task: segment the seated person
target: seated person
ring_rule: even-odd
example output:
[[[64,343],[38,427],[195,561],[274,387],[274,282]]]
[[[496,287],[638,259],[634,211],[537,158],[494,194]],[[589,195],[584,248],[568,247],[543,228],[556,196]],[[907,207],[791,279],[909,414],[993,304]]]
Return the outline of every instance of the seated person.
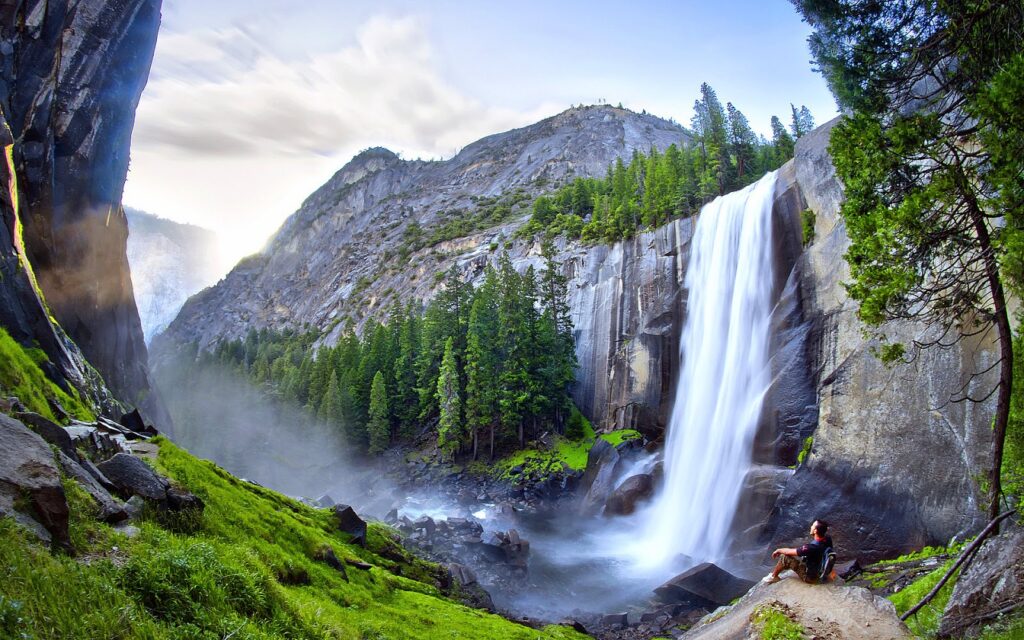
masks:
[[[779,558],[773,572],[764,578],[764,582],[770,584],[780,581],[779,574],[786,569],[792,569],[804,582],[813,583],[818,581],[826,551],[833,546],[831,537],[827,535],[828,529],[828,523],[823,520],[815,520],[810,527],[810,531],[813,541],[798,548],[778,548],[772,554],[772,558]],[[831,574],[827,579],[833,579]]]

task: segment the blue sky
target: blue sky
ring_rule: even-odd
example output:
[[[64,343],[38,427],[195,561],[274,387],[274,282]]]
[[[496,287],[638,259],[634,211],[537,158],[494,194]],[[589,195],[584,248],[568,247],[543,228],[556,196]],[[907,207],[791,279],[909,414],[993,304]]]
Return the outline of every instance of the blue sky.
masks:
[[[788,120],[789,103],[808,105],[820,124],[835,115],[835,105],[821,77],[812,72],[805,40],[809,31],[786,0],[699,2],[480,2],[384,0],[376,2],[249,0],[166,0],[153,72],[138,111],[125,203],[165,217],[205,226],[221,233],[231,258],[255,251],[306,196],[362,148],[381,144],[410,157],[446,157],[483,135],[527,124],[577,104],[605,101],[688,123],[701,81],[711,83],[723,102],[731,101],[744,112],[756,130],[767,134],[772,113]]]

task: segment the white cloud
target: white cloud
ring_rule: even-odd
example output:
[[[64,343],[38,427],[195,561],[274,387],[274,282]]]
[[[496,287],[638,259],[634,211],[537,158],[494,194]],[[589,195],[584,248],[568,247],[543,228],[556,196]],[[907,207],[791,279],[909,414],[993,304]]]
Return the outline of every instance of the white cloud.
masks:
[[[414,153],[444,155],[482,135],[526,123],[537,115],[490,107],[461,93],[442,78],[437,69],[425,31],[415,19],[374,17],[361,27],[352,46],[295,60],[281,58],[260,36],[242,28],[160,36],[154,73],[139,108],[134,143],[137,149],[190,154],[216,154],[225,156],[333,154],[355,147],[386,144]]]
[[[216,229],[226,241],[224,254],[239,257],[256,250],[302,200],[360,149],[381,144],[408,157],[445,157],[482,136],[533,122],[558,110],[549,104],[527,113],[488,106],[462,93],[442,77],[424,28],[413,18],[371,18],[357,32],[354,41],[342,48],[294,59],[276,53],[270,33],[243,27],[197,32],[160,34],[152,77],[139,105],[133,139],[132,162],[125,194],[126,204],[170,218]]]

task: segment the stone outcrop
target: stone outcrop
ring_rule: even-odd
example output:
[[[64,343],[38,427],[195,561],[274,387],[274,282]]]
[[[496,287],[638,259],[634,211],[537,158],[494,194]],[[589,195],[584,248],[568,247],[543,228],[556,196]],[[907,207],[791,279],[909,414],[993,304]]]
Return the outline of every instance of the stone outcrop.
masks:
[[[863,588],[826,585],[809,585],[794,577],[772,585],[758,584],[734,605],[716,610],[683,636],[687,640],[743,640],[761,635],[755,629],[751,618],[756,609],[766,606],[786,612],[788,617],[802,626],[807,637],[841,640],[900,640],[914,637],[900,620],[892,603]]]
[[[728,604],[735,599],[745,594],[755,583],[735,576],[712,563],[702,563],[673,578],[657,588],[655,592],[661,600],[669,604],[684,603],[694,606],[709,608]]]
[[[128,229],[120,202],[128,165],[128,154],[135,109],[148,76],[160,18],[160,0],[69,1],[25,0],[0,7],[0,108],[11,131],[5,146],[11,146],[17,185],[4,199],[5,232],[0,248],[9,261],[12,253],[26,255],[50,310],[120,401],[140,406],[151,420],[165,425],[169,418],[149,382],[146,350],[135,306],[125,248]],[[6,277],[0,288],[17,303],[2,320],[24,344],[36,339],[59,371],[47,373],[76,386],[88,374],[86,365],[75,361],[73,350],[40,314],[22,278],[9,285]],[[24,247],[17,235],[13,216],[18,216],[24,226]],[[13,176],[7,166],[7,185]]]
[[[68,527],[69,509],[52,450],[44,440],[21,423],[5,415],[0,414],[0,474],[0,516],[11,516],[48,542],[66,550],[72,550]]]
[[[830,519],[840,556],[854,553],[868,562],[929,544],[943,544],[977,530],[984,523],[976,478],[987,476],[994,399],[978,403],[955,401],[965,394],[984,398],[996,383],[992,373],[982,373],[998,358],[991,336],[979,336],[946,348],[932,348],[915,353],[912,360],[887,367],[872,352],[879,345],[867,337],[842,284],[849,274],[843,255],[849,243],[839,211],[843,193],[827,152],[831,122],[800,139],[794,161],[797,185],[815,217],[814,241],[796,262],[795,273],[807,320],[814,327],[805,347],[812,356],[809,370],[815,376],[819,415],[810,454],[787,482],[761,542],[766,544],[800,538],[814,518]],[[908,345],[934,336],[928,328],[908,321],[884,326],[885,332]]]

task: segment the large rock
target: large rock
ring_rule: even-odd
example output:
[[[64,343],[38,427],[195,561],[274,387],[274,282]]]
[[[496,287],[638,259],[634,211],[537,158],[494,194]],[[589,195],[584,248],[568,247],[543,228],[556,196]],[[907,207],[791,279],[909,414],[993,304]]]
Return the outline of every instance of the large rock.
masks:
[[[908,640],[914,637],[900,620],[892,603],[862,588],[830,585],[810,585],[793,577],[772,585],[757,584],[733,606],[723,607],[710,614],[682,637],[686,640],[745,640],[762,636],[752,627],[751,616],[759,607],[767,606],[788,612],[789,616],[805,629],[804,637],[834,640]]]
[[[632,514],[636,509],[637,505],[651,498],[654,492],[654,484],[653,477],[649,474],[638,474],[628,478],[619,485],[609,497],[605,504],[604,515],[608,516]]]
[[[126,255],[127,226],[121,204],[136,106],[148,76],[160,21],[160,0],[30,0],[6,4],[0,12],[0,46],[3,50],[0,79],[3,112],[17,142],[13,148],[26,250],[38,283],[53,314],[120,399],[141,406],[151,420],[167,425],[168,417],[148,378],[146,349],[135,304]],[[41,318],[29,330],[57,366],[66,367],[66,356]],[[89,375],[81,370],[68,372],[68,377]],[[5,254],[15,243],[3,246]]]
[[[53,544],[66,550],[71,550],[68,526],[69,511],[59,472],[54,462],[53,452],[44,440],[21,423],[5,415],[0,413],[0,469],[0,515],[12,515],[24,523],[28,517],[39,523],[49,535]]]
[[[38,414],[29,412],[16,413],[15,418],[40,435],[46,442],[57,447],[62,452],[73,459],[77,459],[77,454],[71,436],[65,428]]]
[[[125,498],[136,495],[145,499],[161,503],[166,502],[169,483],[159,475],[145,463],[138,458],[126,453],[118,453],[112,458],[97,465],[99,469],[117,488]]]
[[[985,542],[970,565],[960,574],[944,611],[939,631],[939,637],[968,637],[1001,614],[1020,609],[1024,602],[1024,529],[1019,526],[1010,526],[1003,534]]]
[[[605,503],[615,487],[615,481],[617,477],[620,458],[618,449],[604,439],[598,438],[588,453],[587,465],[581,484],[581,490],[585,492],[581,505],[582,513],[597,513]]]
[[[104,522],[111,523],[121,522],[129,517],[125,505],[111,495],[107,489],[75,460],[62,451],[58,453],[58,458],[61,468],[66,475],[76,481],[94,500],[99,510],[98,519]]]
[[[332,508],[338,530],[352,536],[352,541],[361,546],[366,546],[367,525],[365,521],[357,515],[355,511],[351,506],[343,504],[336,504]]]
[[[712,563],[702,563],[671,579],[659,587],[655,591],[659,598],[668,603],[684,603],[700,607],[711,608],[729,603],[747,592],[755,583],[733,575]]]
[[[994,372],[983,373],[998,357],[990,333],[961,341],[949,348],[923,350],[910,361],[887,367],[872,352],[879,345],[867,337],[842,284],[850,273],[843,257],[849,243],[839,211],[843,192],[826,151],[832,122],[799,140],[794,163],[798,182],[808,206],[815,214],[815,239],[797,264],[805,309],[816,330],[810,338],[818,383],[819,418],[811,454],[787,483],[761,541],[766,546],[800,538],[814,518],[830,519],[838,547],[867,561],[895,555],[928,544],[943,544],[977,530],[984,523],[976,479],[988,476],[994,399],[979,403],[951,401],[962,395],[984,398],[995,384]],[[904,322],[887,324],[883,329],[906,344],[935,336],[920,324]]]

